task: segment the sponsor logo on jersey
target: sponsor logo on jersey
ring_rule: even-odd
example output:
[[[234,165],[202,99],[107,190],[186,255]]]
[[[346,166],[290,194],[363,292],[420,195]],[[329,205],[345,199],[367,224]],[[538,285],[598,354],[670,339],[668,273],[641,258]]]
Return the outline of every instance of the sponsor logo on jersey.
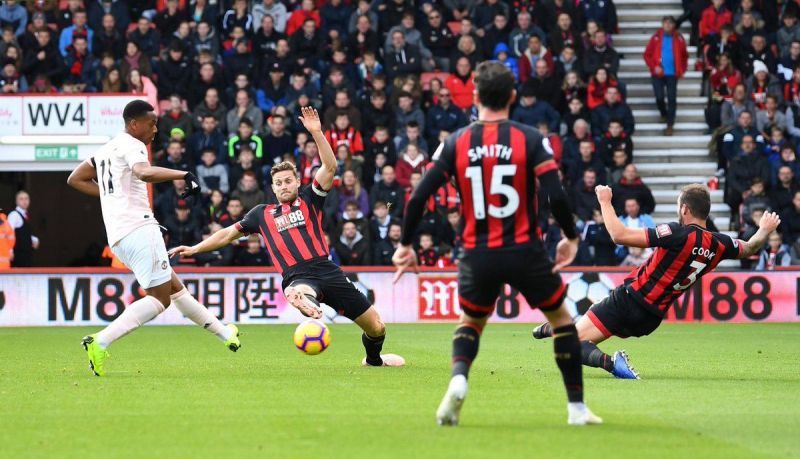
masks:
[[[297,227],[306,225],[306,220],[305,216],[302,211],[298,209],[287,214],[285,214],[274,217],[276,228],[279,232],[282,232]]]
[[[668,224],[661,224],[656,227],[656,231],[658,239],[659,238],[663,238],[671,235],[672,233],[671,229]]]

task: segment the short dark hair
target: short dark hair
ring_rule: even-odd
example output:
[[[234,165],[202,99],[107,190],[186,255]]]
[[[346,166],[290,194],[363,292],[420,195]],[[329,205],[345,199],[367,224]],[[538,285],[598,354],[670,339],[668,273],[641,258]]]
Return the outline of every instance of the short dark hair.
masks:
[[[240,127],[243,124],[253,128],[254,126],[253,122],[247,117],[241,117],[239,123]]]
[[[477,68],[474,73],[474,85],[477,90],[480,101],[482,105],[492,110],[501,110],[506,108],[511,101],[515,85],[515,78],[513,74],[504,64],[497,62],[483,61]]]
[[[147,102],[142,100],[137,99],[128,103],[125,107],[123,111],[123,118],[126,124],[133,120],[144,116],[151,112],[154,112],[154,107]]]
[[[691,214],[696,218],[703,220],[707,220],[710,212],[711,202],[710,193],[704,185],[698,184],[691,184],[685,186],[682,188],[678,203],[679,207],[683,205],[687,206]]]

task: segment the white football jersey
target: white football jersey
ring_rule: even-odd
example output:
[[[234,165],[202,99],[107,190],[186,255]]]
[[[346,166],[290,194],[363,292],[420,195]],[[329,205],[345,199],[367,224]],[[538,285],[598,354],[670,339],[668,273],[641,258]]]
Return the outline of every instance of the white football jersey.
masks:
[[[146,145],[127,133],[121,133],[99,149],[92,158],[97,174],[97,180],[100,191],[101,206],[109,244],[112,247],[120,240],[136,229],[146,225],[157,225],[150,205],[147,184],[132,174],[132,167],[138,163],[149,163]]]

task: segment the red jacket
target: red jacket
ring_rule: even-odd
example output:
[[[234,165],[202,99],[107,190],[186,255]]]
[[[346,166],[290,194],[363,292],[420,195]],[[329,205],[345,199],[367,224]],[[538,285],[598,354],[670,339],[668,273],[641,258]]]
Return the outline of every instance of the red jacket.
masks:
[[[315,21],[317,28],[321,27],[321,18],[318,10],[306,11],[302,9],[292,11],[287,22],[285,30],[286,36],[289,37],[295,32],[301,28],[306,19],[310,18]]]
[[[364,147],[361,133],[351,126],[344,131],[340,131],[334,128],[326,131],[325,134],[326,139],[335,153],[339,145],[343,144],[348,146],[352,154],[355,156],[362,154]]]
[[[711,5],[702,12],[701,20],[699,24],[699,32],[701,39],[711,34],[719,34],[722,26],[726,24],[731,24],[733,17],[731,12],[724,6],[717,10]]]
[[[534,65],[532,63],[530,57],[530,51],[526,50],[518,60],[519,74],[519,80],[522,85],[528,80],[532,78],[535,71]],[[549,72],[552,74],[555,67],[552,53],[548,49],[539,57],[547,63]]]
[[[594,78],[590,80],[587,91],[587,106],[590,111],[605,103],[605,94],[609,86],[618,87],[618,83],[610,78],[603,84],[598,83]]]
[[[649,68],[652,76],[657,77],[664,76],[656,73],[656,67],[662,66],[662,42],[664,33],[663,29],[655,33],[651,38],[646,48],[643,56],[646,64]],[[688,54],[686,42],[681,34],[677,31],[672,34],[672,50],[674,58],[675,72],[676,78],[681,78],[687,70],[688,64]]]
[[[451,74],[445,82],[445,86],[451,93],[451,98],[454,105],[463,110],[469,110],[473,105],[473,95],[475,88],[472,73],[469,77],[466,82],[465,82],[455,74]]]
[[[713,70],[709,78],[710,85],[712,92],[718,92],[727,100],[731,100],[734,88],[743,80],[741,74],[737,69],[730,68],[725,71],[720,71],[718,68]]]

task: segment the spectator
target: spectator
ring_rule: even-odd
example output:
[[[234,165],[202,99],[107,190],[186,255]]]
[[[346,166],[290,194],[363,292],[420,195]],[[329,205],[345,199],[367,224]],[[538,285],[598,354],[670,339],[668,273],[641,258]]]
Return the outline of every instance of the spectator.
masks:
[[[510,51],[508,47],[505,43],[501,42],[496,45],[494,49],[493,58],[496,61],[501,63],[507,67],[512,73],[517,80],[519,76],[517,57],[511,57]]]
[[[800,41],[796,40],[791,42],[791,45],[787,53],[779,56],[777,68],[777,74],[782,83],[784,83],[792,80],[793,76],[794,70],[800,63]],[[797,35],[800,39],[800,34]]]
[[[98,65],[96,61],[88,50],[88,43],[85,37],[81,36],[76,36],[73,40],[73,44],[67,48],[67,53],[65,60],[66,73],[62,88],[63,92],[68,93],[76,92],[80,93],[92,88],[88,85],[92,79],[91,73]]]
[[[212,189],[208,197],[208,202],[204,207],[204,219],[203,224],[209,225],[218,223],[225,211],[225,195],[218,189]]]
[[[149,76],[153,74],[150,58],[140,50],[139,46],[136,42],[130,41],[126,44],[126,49],[124,58],[120,61],[120,69],[122,74],[127,77],[134,70],[138,70],[142,75]]]
[[[400,244],[402,231],[402,227],[400,223],[394,222],[395,223],[390,223],[386,238],[377,241],[374,245],[372,261],[374,265],[385,266],[392,266],[392,257]]]
[[[399,220],[393,217],[389,212],[389,207],[385,201],[376,200],[372,207],[373,210],[372,217],[369,222],[369,232],[373,244],[385,239],[386,239],[391,225],[394,224],[399,224]]]
[[[722,26],[726,24],[731,24],[733,20],[732,14],[724,4],[724,0],[712,0],[711,4],[703,10],[699,26],[699,37],[704,40],[708,37],[718,35]]]
[[[796,191],[793,197],[791,207],[781,215],[781,223],[780,230],[787,240],[792,241],[796,241],[800,235],[800,191]]]
[[[773,75],[777,70],[777,62],[772,52],[768,47],[766,37],[762,34],[757,34],[752,37],[750,46],[745,49],[743,61],[744,67],[742,73],[746,76],[751,76],[756,72],[755,65],[757,61],[762,63],[766,66],[766,71]]]
[[[773,75],[769,74],[767,69],[763,62],[759,61],[754,61],[754,75],[747,80],[747,91],[754,103],[757,110],[766,110],[766,100],[768,95],[773,95],[778,103],[781,102],[781,85],[777,78]]]
[[[618,83],[616,79],[608,74],[608,70],[601,66],[600,68],[596,69],[589,82],[587,94],[587,105],[589,110],[593,110],[603,104],[605,100],[606,93],[609,87],[618,87]]]
[[[744,111],[739,114],[737,125],[734,129],[724,135],[722,151],[723,155],[721,159],[724,162],[719,166],[726,170],[728,164],[737,156],[742,146],[742,142],[745,136],[750,136],[758,150],[763,150],[764,138],[752,124],[752,113]]]
[[[143,95],[149,104],[154,107],[154,113],[159,116],[158,92],[156,86],[150,78],[139,71],[134,69],[129,72],[127,80],[127,86],[130,93],[137,95]]]
[[[435,65],[436,69],[446,71],[450,69],[450,64],[449,57],[453,48],[456,44],[456,37],[445,23],[441,11],[433,9],[427,16],[428,21],[422,32],[422,44],[431,52]]]
[[[26,78],[20,74],[14,61],[8,58],[3,65],[2,69],[0,72],[0,93],[5,94],[23,93],[28,91],[28,86]]]
[[[423,233],[419,235],[419,247],[417,254],[420,266],[424,266],[431,267],[436,266],[439,256],[434,247],[433,235],[427,233]]]
[[[16,193],[15,198],[16,207],[8,215],[8,224],[14,229],[14,239],[12,267],[32,267],[34,264],[33,260],[34,250],[38,250],[40,243],[39,239],[33,234],[29,209],[30,205],[30,196],[26,191],[22,190]]]
[[[579,14],[575,8],[576,3],[566,0],[551,0],[549,1],[540,3],[541,7],[539,11],[541,15],[537,14],[537,20],[547,32],[551,32],[556,29],[556,25],[561,14],[567,14],[570,18],[574,18],[573,23],[573,29],[582,26],[579,23]]]
[[[177,140],[168,140],[164,147],[165,153],[162,159],[157,162],[160,167],[188,172],[192,171],[193,167],[191,167],[186,157],[182,143]],[[169,182],[163,182],[155,185],[156,190],[162,193],[169,189],[170,186]],[[170,211],[165,214],[169,215]]]
[[[242,206],[248,211],[260,204],[265,202],[265,194],[259,187],[259,186],[256,174],[249,172],[245,172],[239,181],[236,189],[231,192],[231,197],[239,199]]]
[[[426,124],[429,142],[429,145],[434,145],[438,139],[441,131],[455,132],[458,129],[467,125],[468,121],[464,113],[452,103],[451,93],[448,88],[444,87],[438,91],[438,103],[434,104],[428,111]]]
[[[11,268],[11,263],[14,257],[13,253],[15,242],[15,231],[8,221],[8,216],[4,213],[0,211],[0,270]]]
[[[756,112],[753,101],[748,98],[746,88],[744,84],[738,83],[734,89],[732,98],[723,102],[721,106],[721,125],[726,128],[734,128],[741,113],[745,111],[752,113]]]
[[[520,104],[514,109],[511,119],[529,126],[535,126],[542,122],[546,122],[550,131],[558,131],[560,122],[560,116],[550,104],[546,101],[538,100],[536,92],[532,87],[526,85],[521,92]]]
[[[621,149],[613,151],[611,164],[607,169],[607,178],[610,184],[617,184],[622,178],[626,167],[630,162],[625,151]]]
[[[615,266],[619,263],[616,253],[617,246],[613,241],[604,223],[601,211],[597,208],[592,210],[592,221],[588,222],[584,228],[582,240],[582,244],[588,252],[588,256],[591,264],[597,266]]]
[[[411,187],[411,174],[418,171],[420,174],[424,171],[428,161],[415,144],[409,144],[404,151],[401,151],[400,157],[397,162],[396,169],[396,179],[398,184],[405,189]]]
[[[183,245],[191,246],[200,242],[201,238],[201,230],[194,215],[191,207],[186,200],[181,199],[177,203],[175,210],[164,222],[168,237],[167,248],[171,248]],[[178,259],[172,259],[174,263],[177,263]]]
[[[445,82],[445,87],[451,94],[452,103],[461,110],[467,110],[471,108],[473,104],[473,93],[475,89],[473,78],[472,66],[467,58],[462,57],[456,61],[455,72],[449,76]],[[424,122],[419,125],[424,126]]]
[[[481,50],[476,38],[469,34],[464,34],[462,28],[462,34],[456,44],[456,48],[449,57],[450,68],[448,70],[452,72],[456,71],[456,65],[459,59],[466,58],[469,63],[471,68],[475,68],[483,58]]]
[[[572,188],[572,209],[576,216],[582,221],[588,221],[592,219],[593,213],[596,209],[599,209],[599,203],[596,196],[595,187],[597,184],[597,174],[595,170],[590,168],[585,170],[580,181],[576,181]]]
[[[241,200],[237,197],[232,195],[227,204],[225,213],[219,218],[219,224],[224,227],[228,227],[234,224],[243,218],[245,213],[245,208]]]
[[[109,52],[113,56],[117,57],[123,55],[125,48],[124,39],[122,35],[122,31],[117,27],[116,21],[113,15],[109,13],[102,16],[101,22],[95,30],[92,47],[92,51],[96,57],[100,57]],[[121,4],[119,2],[114,2],[113,5]]]
[[[373,91],[369,98],[369,106],[363,109],[361,118],[363,121],[362,132],[366,138],[371,137],[379,126],[385,127],[389,130],[392,130],[395,122],[395,114],[387,103],[386,94],[382,91]]]
[[[242,146],[235,164],[231,167],[229,175],[228,183],[239,183],[239,182],[246,172],[252,172],[256,177],[257,182],[263,186],[265,183],[261,165],[256,159],[254,152],[248,144],[242,145]]]
[[[554,70],[554,61],[553,56],[549,50],[542,44],[542,39],[536,35],[531,35],[528,39],[527,48],[520,57],[518,62],[519,68],[519,82],[524,85],[527,81],[535,76],[536,64],[540,59],[545,61],[549,70]]]
[[[794,148],[793,146],[786,144],[781,150],[780,157],[770,160],[772,183],[774,185],[778,182],[777,178],[779,168],[785,166],[791,169],[794,177],[800,176],[800,164],[797,160]]]
[[[234,257],[233,264],[236,266],[271,266],[270,258],[262,246],[261,241],[258,235],[252,234],[247,237],[246,247],[237,247]]]
[[[3,5],[0,6],[0,25],[13,27],[14,35],[19,38],[25,33],[28,17],[28,15],[24,6],[18,4],[17,0],[6,0]]]
[[[424,156],[429,150],[426,140],[421,135],[420,127],[417,122],[412,120],[407,123],[404,130],[395,137],[395,145],[397,150],[401,151],[411,144],[415,145]]]
[[[343,266],[361,266],[370,264],[370,250],[369,241],[357,230],[356,225],[352,222],[345,222],[343,226],[341,235],[334,245],[335,250],[340,257]]]
[[[205,98],[207,91],[213,88],[220,94],[224,85],[222,78],[217,71],[215,66],[211,62],[206,62],[199,65],[199,68],[192,81],[189,96],[189,106],[194,107]],[[220,124],[230,129],[225,118]]]
[[[352,171],[345,171],[342,175],[341,185],[339,186],[338,193],[339,200],[338,205],[338,213],[340,214],[345,211],[345,206],[348,201],[355,201],[358,205],[360,210],[364,216],[369,215],[369,197],[367,191],[364,190],[356,174]]]
[[[585,76],[592,74],[599,68],[603,67],[612,75],[616,76],[619,68],[619,56],[616,50],[608,44],[607,35],[603,29],[595,31],[592,41],[592,46],[585,52],[582,64],[582,68]]]
[[[557,107],[561,100],[560,84],[557,78],[553,75],[545,61],[540,59],[536,62],[535,67],[534,76],[526,81],[523,87],[529,87],[534,89],[538,98],[549,103],[553,107]]]
[[[323,86],[322,91],[322,105],[330,108],[334,104],[338,110],[352,110],[350,104],[351,96],[355,93],[351,82],[345,75],[343,68],[337,65],[331,67],[328,79]],[[334,112],[330,110],[330,113],[326,112],[327,117],[323,117],[323,121],[329,125],[333,123]],[[350,112],[348,113],[354,117],[352,119],[358,121],[358,126],[360,126],[360,115]],[[347,97],[342,99],[338,94],[343,91]],[[337,97],[340,98],[337,105]]]
[[[198,23],[195,29],[196,29],[191,39],[192,46],[194,54],[198,55],[204,51],[215,57],[220,55],[220,43],[214,28],[210,23],[203,20]]]
[[[743,47],[750,43],[741,43],[737,37],[731,24],[725,24],[720,29],[720,33],[716,35],[711,36],[706,39],[707,49],[705,56],[706,60],[705,65],[706,72],[712,69],[717,65],[719,57],[723,54],[727,54],[732,62],[738,63],[742,60],[744,52]]]
[[[358,29],[358,23],[361,17],[365,17],[369,22],[369,26],[372,31],[376,33],[378,32],[379,18],[378,14],[371,7],[369,0],[358,0],[356,9],[351,13],[348,24],[348,36],[351,38],[353,34],[355,34]]]
[[[786,267],[791,265],[791,257],[789,251],[789,247],[783,243],[783,239],[780,233],[774,231],[769,237],[767,245],[760,253],[758,263],[754,270],[759,271],[773,271],[777,267]]]
[[[640,247],[628,247],[628,253],[625,258],[619,266],[625,266],[636,267],[642,265],[650,256],[652,252],[648,250],[644,249]]]
[[[625,209],[625,203],[630,199],[635,199],[638,203],[643,214],[652,214],[655,209],[656,205],[654,197],[650,189],[643,182],[634,164],[628,164],[624,170],[623,176],[620,181],[612,185],[614,199],[613,203],[617,213],[621,214]]]
[[[186,22],[189,18],[185,10],[179,8],[178,0],[166,0],[166,8],[158,12],[153,19],[153,23],[162,36],[162,45],[166,45],[177,30],[182,22]]]
[[[281,34],[285,32],[289,15],[285,6],[282,2],[274,0],[263,0],[259,3],[255,1],[252,10],[253,23],[261,26],[261,31],[263,31],[264,19],[266,17],[270,17],[274,26],[275,31]]]
[[[321,17],[319,11],[315,9],[314,0],[302,0],[300,8],[296,9],[291,13],[287,22],[285,32],[287,36],[292,36],[295,32],[301,28],[307,19],[311,19],[314,21],[317,28],[321,27]]]
[[[244,145],[248,145],[254,153],[257,161],[264,161],[263,140],[259,135],[254,133],[254,128],[253,124],[249,118],[243,117],[238,124],[239,127],[237,133],[228,140],[228,155],[229,161],[235,161]]]
[[[592,110],[592,133],[595,137],[599,137],[606,131],[611,120],[616,119],[621,121],[625,134],[630,137],[634,134],[635,125],[632,111],[628,105],[621,100],[618,88],[611,86],[606,89],[605,103]]]
[[[381,180],[375,183],[370,191],[370,195],[373,209],[379,201],[387,204],[390,214],[394,218],[398,218],[402,215],[404,204],[404,191],[402,186],[397,182],[394,167],[390,165],[385,165],[381,171]]]
[[[347,144],[340,144],[335,148],[335,152],[337,160],[337,165],[336,176],[342,176],[346,170],[353,172],[357,179],[361,180],[363,176],[363,156],[354,156]]]
[[[732,100],[734,88],[742,82],[743,82],[741,73],[733,67],[729,54],[720,54],[717,65],[711,72],[709,79],[711,94],[711,101],[707,110],[707,120],[710,127],[714,129],[720,125],[716,121],[717,117],[715,114],[720,112],[723,102]]]
[[[345,203],[344,210],[339,217],[341,222],[336,232],[336,236],[341,235],[344,223],[351,222],[355,224],[357,229],[367,240],[371,241],[372,239],[370,232],[370,222],[361,211],[357,202],[350,200]]]
[[[201,156],[202,163],[197,166],[197,176],[200,183],[202,193],[207,196],[216,188],[226,195],[229,191],[228,170],[222,165],[217,163],[217,155],[216,151],[212,146],[203,150]]]
[[[59,42],[59,50],[62,56],[67,56],[67,48],[72,44],[75,37],[82,37],[88,40],[89,46],[89,50],[91,53],[91,44],[93,40],[94,32],[87,26],[87,16],[85,10],[79,9],[73,14],[73,22],[71,26],[64,28],[61,32]]]
[[[267,122],[269,129],[269,134],[263,136],[262,144],[266,149],[263,160],[267,168],[282,161],[285,156],[289,155],[293,156],[293,152],[295,147],[295,142],[292,136],[286,129],[286,119],[281,115],[277,114],[270,117]]]
[[[415,121],[420,128],[420,132],[424,132],[425,122],[425,117],[421,109],[414,104],[414,100],[412,95],[405,91],[403,91],[398,94],[398,108],[395,113],[395,125],[397,129],[405,128],[411,121]],[[451,88],[451,94],[454,94]]]
[[[341,114],[347,115],[348,120],[348,124],[358,131],[362,128],[362,116],[358,109],[352,104],[349,90],[342,87],[336,90],[332,105],[325,111],[323,118],[325,125],[330,126],[334,126],[337,117]]]
[[[677,82],[687,70],[688,64],[688,58],[687,47],[682,35],[676,30],[674,17],[668,16],[662,19],[662,28],[651,37],[644,54],[644,59],[649,68],[657,105],[662,119],[667,125],[664,134],[670,137],[673,133],[673,126],[675,121],[677,101]]]
[[[567,12],[563,12],[558,15],[556,27],[548,36],[548,41],[551,46],[551,52],[556,55],[560,55],[566,46],[574,50],[579,44],[580,36],[574,31],[572,18]]]
[[[200,123],[200,129],[188,136],[186,144],[189,156],[195,164],[199,163],[202,151],[206,148],[215,148],[217,155],[217,163],[222,164],[226,162],[227,152],[225,148],[225,137],[218,128],[217,119],[210,113],[204,114]]]
[[[401,31],[397,30],[391,34],[391,46],[385,51],[385,62],[387,75],[392,79],[399,76],[404,76],[412,74],[419,74],[422,70],[422,57],[419,48],[413,45],[406,43],[405,34]]]
[[[749,189],[744,198],[743,201],[741,214],[745,220],[751,215],[753,211],[757,209],[764,210],[771,210],[770,200],[765,191],[765,182],[759,177],[755,177],[751,182]],[[757,221],[751,221],[746,223],[748,223],[755,227],[759,226]]]
[[[633,150],[633,141],[625,134],[621,121],[617,119],[613,119],[609,122],[608,129],[599,140],[598,143],[600,158],[606,166],[610,167],[613,163],[613,153],[617,150],[624,150],[628,163],[632,161]]]
[[[236,126],[240,126],[240,120],[247,119],[251,127],[255,130],[255,127],[259,127],[263,126],[263,113],[255,106],[246,90],[241,89],[236,92],[235,102],[235,106],[228,111],[226,118],[226,124],[229,128]],[[257,153],[257,157],[261,157],[258,150],[254,149]]]
[[[616,32],[618,27],[617,20],[617,15],[616,8],[613,1],[595,0],[582,0],[578,6],[580,12],[579,16],[581,20],[583,28],[586,28],[586,24],[591,21],[595,22],[604,29],[612,33]]]
[[[144,54],[148,56],[158,56],[161,42],[160,33],[156,30],[154,26],[150,21],[147,16],[143,16],[138,19],[136,30],[135,29],[128,34],[128,40],[133,41]]]
[[[191,115],[183,109],[183,102],[178,94],[173,94],[169,96],[170,107],[168,111],[161,116],[158,123],[158,147],[163,148],[170,136],[172,129],[177,128],[181,129],[186,136],[192,136],[194,129],[194,123]]]
[[[317,66],[320,64],[315,60],[321,57],[321,51],[323,50],[325,41],[318,28],[317,23],[314,19],[308,18],[304,22],[301,28],[289,36],[289,46],[292,52],[292,56],[299,66]]]
[[[792,199],[796,193],[800,188],[795,180],[795,175],[793,169],[788,166],[780,166],[777,170],[777,183],[774,184],[769,194],[769,201],[770,205],[768,207],[779,213],[780,215],[784,215],[792,206]]]
[[[55,44],[51,42],[51,33],[48,28],[39,32],[37,36],[37,47],[29,50],[25,53],[21,71],[29,82],[36,80],[40,76],[46,77],[54,82],[59,83],[63,77],[64,69],[61,57],[58,53],[58,49]]]
[[[566,172],[571,164],[575,164],[579,159],[580,155],[579,151],[581,142],[589,140],[590,146],[594,147],[594,143],[590,134],[590,127],[588,122],[583,119],[579,118],[572,124],[572,132],[566,138],[563,143],[563,152],[562,167]]]
[[[564,157],[564,166],[566,173],[566,178],[573,184],[579,182],[581,177],[583,177],[586,170],[591,169],[596,172],[596,179],[598,184],[607,184],[607,179],[605,172],[605,166],[595,149],[594,143],[588,139],[580,141],[579,146],[578,156],[576,159]]]
[[[746,135],[742,138],[741,147],[741,151],[738,156],[732,159],[726,175],[726,202],[731,208],[733,213],[737,214],[740,205],[754,178],[759,177],[764,182],[768,182],[770,173],[767,158],[756,151],[756,142],[752,135]]]
[[[652,217],[648,214],[642,213],[639,201],[635,198],[629,198],[624,201],[624,216],[620,219],[627,228],[655,228],[655,223]]]

